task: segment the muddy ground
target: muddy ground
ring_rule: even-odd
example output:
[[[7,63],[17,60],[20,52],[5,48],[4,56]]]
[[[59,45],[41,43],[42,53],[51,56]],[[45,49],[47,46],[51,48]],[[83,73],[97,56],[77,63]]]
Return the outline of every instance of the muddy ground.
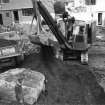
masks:
[[[39,54],[33,53],[35,54],[28,55],[23,63],[20,67],[30,68],[33,70],[35,70],[41,72],[45,75],[47,80],[48,80],[46,84],[46,93],[42,94],[41,95],[38,100],[37,104],[40,105],[105,105],[105,96],[104,89],[99,85],[102,79],[103,77],[104,79],[105,65],[105,43],[103,39],[103,37],[101,41],[100,38],[92,47],[89,52],[89,65],[83,65],[79,62],[74,60],[72,60],[65,62],[59,60],[54,58],[52,55],[52,51],[45,47],[44,46]],[[6,105],[7,105],[5,101],[5,104],[2,101],[0,105]],[[8,104],[13,105],[17,104],[10,103]],[[103,34],[101,33],[100,35],[104,35],[104,32]]]
[[[84,105],[91,105],[89,104],[98,105],[104,105],[105,103],[105,95],[103,90],[98,84],[95,77],[92,72],[93,70],[97,66],[91,63],[93,59],[93,62],[99,59],[100,58],[99,55],[92,56],[92,54],[89,54],[89,65],[82,65],[77,61],[73,61],[73,60],[65,62],[63,62],[54,58],[51,56],[51,52],[48,53],[48,48],[43,48],[43,49],[40,54],[33,54],[26,58],[25,63],[21,66],[26,68],[30,68],[33,70],[39,71],[45,74],[46,77],[48,81],[46,85],[47,92],[44,96],[43,94],[39,97],[38,104],[51,105],[79,105],[77,104]],[[103,60],[103,55],[102,58]],[[98,57],[95,57],[96,56]],[[92,67],[93,66],[95,67]]]

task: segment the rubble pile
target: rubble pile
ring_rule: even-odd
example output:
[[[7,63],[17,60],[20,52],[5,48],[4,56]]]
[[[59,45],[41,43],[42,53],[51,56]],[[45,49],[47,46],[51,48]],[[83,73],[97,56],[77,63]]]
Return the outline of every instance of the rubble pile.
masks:
[[[34,53],[39,53],[40,51],[40,46],[38,45],[32,44],[29,39],[23,39],[24,46],[23,49],[25,53],[26,56],[27,54],[27,56]]]

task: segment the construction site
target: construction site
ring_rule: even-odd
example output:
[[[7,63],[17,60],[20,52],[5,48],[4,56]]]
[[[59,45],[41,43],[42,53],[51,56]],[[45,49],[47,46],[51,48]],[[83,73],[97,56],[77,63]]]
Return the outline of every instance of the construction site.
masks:
[[[18,14],[21,14],[21,9],[18,10],[16,6],[11,8],[10,4],[17,3],[18,1],[13,2],[12,0],[8,3],[7,7],[9,7],[8,11],[13,12],[14,16],[14,20],[12,24],[9,23],[3,18],[5,11],[8,18],[10,14],[7,14],[6,4],[3,8],[3,3],[2,6],[1,15],[4,20],[0,22],[0,84],[0,105],[105,105],[105,43],[105,30],[103,20],[103,16],[99,11],[99,13],[94,11],[95,5],[100,2],[97,0],[90,0],[88,3],[84,0],[78,0],[78,2],[74,0],[68,1],[63,2],[59,0],[55,1],[50,1],[53,5],[54,13],[54,17],[50,12],[47,5],[41,0],[31,0],[24,5],[31,3],[32,8],[28,7],[28,14],[30,9],[32,12],[32,18],[30,18],[30,22],[21,22]],[[23,12],[24,15],[26,13],[26,9],[22,8]],[[96,13],[98,13],[98,21],[96,18]],[[48,5],[50,5],[47,0]],[[21,7],[23,0],[20,6]]]

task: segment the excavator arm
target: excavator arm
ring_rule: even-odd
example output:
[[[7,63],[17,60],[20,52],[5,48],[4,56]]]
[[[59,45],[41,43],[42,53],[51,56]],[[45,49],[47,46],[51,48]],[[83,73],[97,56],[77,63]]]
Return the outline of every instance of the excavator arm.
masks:
[[[53,34],[56,38],[57,39],[61,49],[62,49],[61,56],[63,55],[63,60],[66,60],[71,58],[72,57],[77,57],[77,58],[79,57],[82,63],[86,63],[87,65],[88,61],[88,47],[89,49],[87,41],[88,40],[87,37],[88,39],[87,35],[88,35],[86,31],[85,33],[85,29],[82,32],[79,30],[77,34],[74,34],[74,38],[73,36],[71,40],[70,41],[72,42],[70,42],[66,39],[61,31],[58,27],[57,23],[56,22],[52,17],[45,6],[44,5],[41,1],[37,0],[32,0],[34,13],[34,19],[35,17],[37,21],[37,25],[39,28],[39,33],[37,35],[39,34],[40,38],[38,38],[41,39],[41,38],[44,39],[42,36],[45,36],[46,34],[44,35],[43,33],[43,35],[40,33],[41,29],[41,22],[40,15],[42,16],[48,26],[52,32]],[[46,45],[46,44],[40,41],[42,43]],[[82,27],[83,25],[79,25]],[[46,39],[48,39],[48,35],[47,37]],[[47,44],[47,45],[51,46],[48,44]],[[80,30],[81,28],[79,27]],[[86,28],[86,27],[83,27],[85,28]],[[87,25],[84,25],[85,26]]]
[[[59,29],[56,22],[55,21],[50,14],[47,9],[43,4],[41,1],[32,0],[33,2],[32,1],[33,5],[34,15],[35,17],[38,13],[38,11],[43,18],[48,26],[52,32],[54,36],[55,36],[58,41],[60,45],[66,48],[69,48],[70,50],[71,47],[68,43],[61,31]]]

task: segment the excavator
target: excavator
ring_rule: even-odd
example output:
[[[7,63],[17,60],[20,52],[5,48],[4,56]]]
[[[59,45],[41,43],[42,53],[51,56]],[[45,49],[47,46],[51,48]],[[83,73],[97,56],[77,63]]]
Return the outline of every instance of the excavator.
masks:
[[[37,27],[37,32],[29,37],[31,42],[35,44],[42,44],[46,46],[50,46],[54,47],[56,51],[55,52],[56,57],[61,59],[64,61],[68,60],[72,58],[79,58],[82,64],[88,64],[88,51],[93,42],[94,42],[95,38],[95,34],[96,30],[95,25],[95,21],[92,20],[91,22],[86,22],[82,20],[76,20],[75,17],[70,17],[67,13],[67,12],[63,10],[64,11],[61,15],[60,18],[54,19],[51,15],[48,10],[42,2],[43,1],[37,0],[32,0],[33,7],[33,11],[34,13],[32,23],[34,19],[36,19]],[[45,31],[43,28],[43,26],[46,25],[47,27]],[[70,31],[68,27],[71,27],[71,31]],[[42,22],[42,17],[44,21],[45,22]],[[46,23],[43,25],[42,23]],[[63,28],[61,27],[64,26]],[[50,31],[50,35],[49,33]]]

